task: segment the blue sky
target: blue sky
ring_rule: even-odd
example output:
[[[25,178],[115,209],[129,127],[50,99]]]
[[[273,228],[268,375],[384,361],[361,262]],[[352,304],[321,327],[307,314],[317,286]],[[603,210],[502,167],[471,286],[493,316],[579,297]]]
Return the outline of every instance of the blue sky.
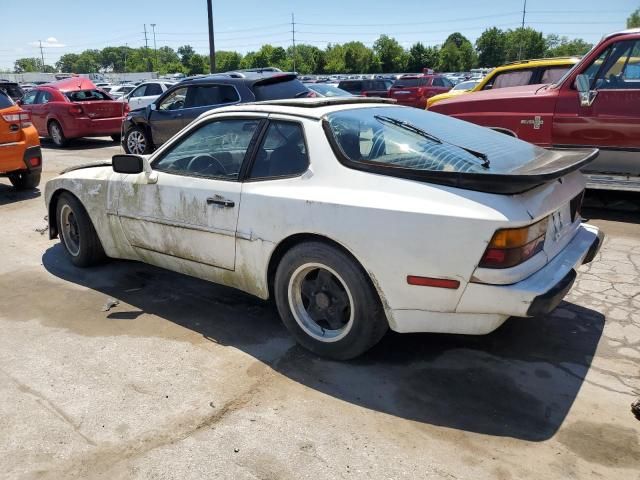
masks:
[[[522,0],[494,0],[487,2],[476,0],[405,0],[401,1],[361,0],[254,0],[228,1],[214,0],[214,15],[217,49],[232,49],[244,52],[257,49],[263,42],[286,47],[291,44],[291,13],[295,14],[297,41],[323,47],[328,43],[358,40],[370,45],[382,32],[393,36],[406,46],[418,41],[431,45],[440,44],[452,31],[459,31],[473,41],[486,27],[515,28],[522,22]],[[156,44],[174,47],[188,43],[201,53],[208,52],[206,0],[111,0],[104,2],[82,2],[78,0],[32,0],[26,4],[4,0],[2,7],[3,26],[0,35],[0,68],[12,68],[15,58],[40,55],[38,40],[43,41],[46,64],[52,64],[64,53],[79,52],[85,49],[127,44],[133,47],[144,46],[143,24],[147,24],[149,45],[154,46],[151,24],[156,23]],[[526,24],[543,32],[583,38],[594,44],[603,34],[624,28],[627,15],[640,6],[639,0],[527,0]]]

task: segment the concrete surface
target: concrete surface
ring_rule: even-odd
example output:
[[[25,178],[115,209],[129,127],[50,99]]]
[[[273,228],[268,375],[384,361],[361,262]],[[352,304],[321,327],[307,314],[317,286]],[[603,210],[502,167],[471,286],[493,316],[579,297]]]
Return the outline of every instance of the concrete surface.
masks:
[[[1,178],[0,347],[0,477],[10,479],[214,479],[437,478],[448,479],[640,479],[640,424],[630,412],[630,404],[640,393],[640,213],[614,213],[603,210],[584,211],[610,235],[598,260],[583,270],[566,303],[546,318],[511,319],[495,333],[482,337],[419,334],[387,336],[380,345],[358,360],[342,364],[316,358],[295,345],[281,324],[273,306],[228,289],[133,262],[116,262],[88,270],[73,269],[57,241],[47,240],[44,204],[39,193],[16,193]],[[119,149],[110,141],[94,138],[60,151],[45,144],[45,180],[67,165],[109,157]],[[120,303],[107,311],[102,310],[111,297]],[[639,198],[626,198],[631,210]]]

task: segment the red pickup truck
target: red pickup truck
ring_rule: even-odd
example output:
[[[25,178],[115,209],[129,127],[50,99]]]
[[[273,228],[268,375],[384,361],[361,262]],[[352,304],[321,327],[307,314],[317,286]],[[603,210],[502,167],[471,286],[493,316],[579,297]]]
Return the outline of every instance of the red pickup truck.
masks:
[[[587,177],[588,187],[593,188],[640,191],[640,29],[631,29],[606,36],[588,54],[555,84],[526,86],[474,92],[437,103],[430,110],[482,125],[544,147],[564,148],[585,147],[596,147],[600,149],[600,156],[583,170]]]

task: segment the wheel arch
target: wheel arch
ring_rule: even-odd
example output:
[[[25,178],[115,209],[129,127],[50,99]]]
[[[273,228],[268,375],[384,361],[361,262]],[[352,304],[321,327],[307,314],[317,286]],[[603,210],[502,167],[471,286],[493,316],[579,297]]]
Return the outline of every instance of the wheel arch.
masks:
[[[314,233],[296,233],[285,238],[277,244],[269,259],[267,270],[267,285],[270,298],[274,298],[274,292],[275,276],[277,268],[285,254],[297,245],[310,242],[319,242],[334,247],[349,257],[360,267],[376,293],[385,311],[387,310],[387,305],[384,296],[374,275],[368,270],[364,266],[354,253],[344,245],[330,238],[320,234]]]

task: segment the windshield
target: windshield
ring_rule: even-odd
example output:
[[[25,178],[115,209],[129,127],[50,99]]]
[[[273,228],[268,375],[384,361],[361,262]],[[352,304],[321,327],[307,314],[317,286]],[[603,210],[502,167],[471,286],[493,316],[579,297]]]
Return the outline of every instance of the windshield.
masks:
[[[514,172],[524,165],[544,155],[545,150],[509,136],[465,122],[423,110],[399,107],[368,107],[330,113],[326,118],[330,132],[344,157],[351,162],[421,171],[505,174]]]
[[[66,92],[65,94],[69,100],[74,102],[85,101],[111,100],[108,94],[99,90],[80,90],[78,91],[74,91]]]
[[[453,87],[452,90],[468,90],[473,88],[480,82],[478,81],[466,81],[458,84]]]
[[[328,97],[335,97],[354,96],[346,91],[331,85],[323,84],[310,84],[306,87],[316,92],[323,96]]]

